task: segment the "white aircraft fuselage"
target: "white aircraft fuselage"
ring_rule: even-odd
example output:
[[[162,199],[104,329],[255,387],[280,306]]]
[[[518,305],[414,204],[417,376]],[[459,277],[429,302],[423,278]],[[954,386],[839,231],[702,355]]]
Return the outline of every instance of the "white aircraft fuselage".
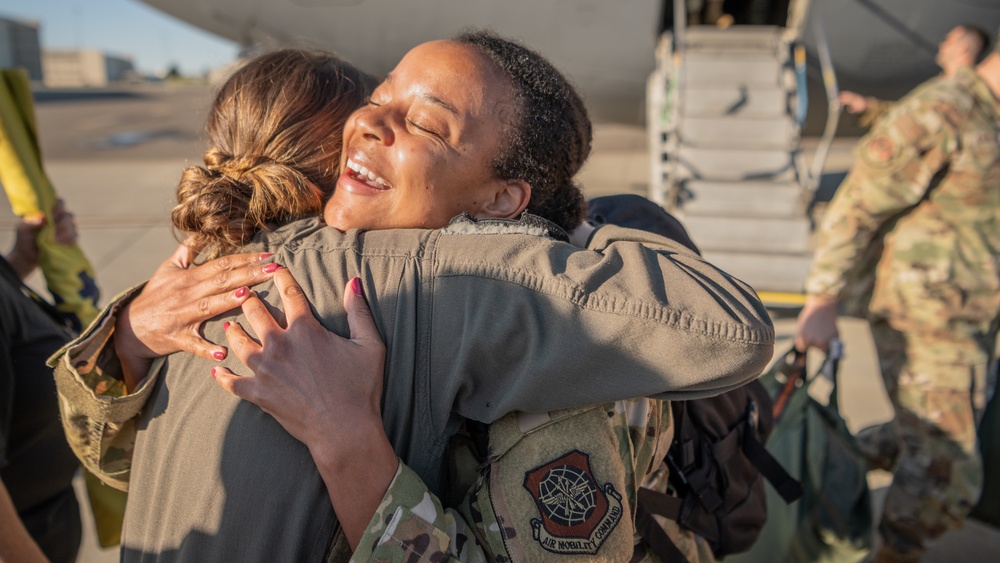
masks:
[[[308,46],[332,50],[376,76],[387,73],[412,46],[428,40],[446,38],[463,29],[485,27],[520,40],[545,55],[578,85],[596,121],[642,122],[646,81],[654,66],[654,48],[661,29],[674,8],[671,0],[152,0],[140,0],[191,24],[248,47]],[[1000,0],[812,0],[802,41],[815,53],[814,24],[823,23],[842,88],[894,98],[938,72],[933,59],[938,43],[952,26],[964,23],[977,25],[992,33],[1000,23]],[[794,6],[804,0],[727,0],[726,7],[750,3]]]

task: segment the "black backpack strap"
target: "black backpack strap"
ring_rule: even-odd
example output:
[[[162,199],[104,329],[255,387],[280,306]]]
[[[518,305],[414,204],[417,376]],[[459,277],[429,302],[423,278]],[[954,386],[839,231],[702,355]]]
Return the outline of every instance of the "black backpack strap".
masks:
[[[636,530],[645,540],[651,550],[665,563],[688,563],[687,559],[653,517],[654,514],[677,520],[680,514],[682,503],[679,499],[644,487],[640,487],[637,494],[637,502],[635,524]]]
[[[702,440],[698,430],[691,422],[687,415],[687,404],[683,401],[673,401],[672,408],[675,424],[675,440],[681,459],[676,459],[671,451],[667,452],[665,459],[670,470],[670,477],[681,482],[685,488],[693,493],[707,512],[713,513],[723,506],[723,501],[716,489],[716,484],[710,479],[707,467],[698,466],[699,460],[709,459],[709,452],[704,450],[710,450],[714,447],[706,441]],[[677,517],[657,511],[656,513],[677,521]],[[679,507],[676,514],[680,514]]]
[[[804,493],[801,483],[790,475],[782,466],[751,433],[747,433],[743,446],[746,457],[771,484],[786,503],[791,503],[801,498]]]

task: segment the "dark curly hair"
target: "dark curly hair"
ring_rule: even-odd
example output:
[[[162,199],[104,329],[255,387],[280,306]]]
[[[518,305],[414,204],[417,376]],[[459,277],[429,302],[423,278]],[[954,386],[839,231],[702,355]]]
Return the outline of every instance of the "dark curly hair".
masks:
[[[338,180],[343,127],[350,114],[364,103],[374,86],[376,80],[331,53],[286,48],[260,55],[235,72],[217,93],[206,124],[209,148],[204,155],[204,165],[186,168],[177,189],[177,204],[170,215],[175,229],[192,234],[188,246],[203,260],[235,251],[268,225],[319,213]]]
[[[531,186],[531,196],[526,211],[548,219],[570,232],[586,218],[586,203],[581,191],[572,181],[590,154],[592,138],[591,123],[584,103],[574,88],[556,68],[539,54],[515,42],[488,31],[467,31],[453,38],[455,42],[473,47],[511,81],[518,110],[515,114],[515,122],[507,124],[502,134],[499,152],[493,163],[494,170],[499,178],[523,180]]]

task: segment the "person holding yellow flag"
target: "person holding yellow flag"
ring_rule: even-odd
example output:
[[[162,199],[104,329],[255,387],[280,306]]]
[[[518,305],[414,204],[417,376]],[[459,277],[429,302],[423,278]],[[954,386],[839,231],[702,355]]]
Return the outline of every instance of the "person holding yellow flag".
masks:
[[[48,227],[56,244],[75,244],[76,230],[72,215],[64,210],[61,202],[57,202],[50,220],[41,217],[18,224],[14,248],[0,263],[0,377],[0,561],[32,562],[36,561],[71,562],[75,560],[81,540],[81,526],[79,506],[71,483],[79,464],[63,436],[55,394],[57,388],[44,360],[74,335],[54,308],[31,291],[21,281],[38,266],[40,253],[35,241],[38,230]]]
[[[24,220],[19,228],[30,234],[20,246],[22,251],[30,246],[31,258],[23,263],[31,268],[40,265],[59,317],[78,332],[96,317],[99,292],[91,265],[75,242],[62,244],[55,229],[59,221],[43,221],[46,216],[57,218],[57,193],[44,171],[37,136],[32,97],[27,74],[23,69],[0,70],[0,181],[9,199],[13,212]],[[91,504],[98,530],[98,542],[105,547],[116,545],[119,539],[125,499],[124,493],[102,486],[92,475],[85,473]]]
[[[37,138],[31,93],[26,72],[20,69],[0,71],[0,179],[15,214],[28,221],[37,221],[39,217],[53,212],[57,197],[54,187],[44,173]],[[42,269],[48,288],[56,303],[57,310],[78,331],[96,318],[99,293],[91,266],[82,252],[75,244],[67,245],[55,243],[53,225],[47,223],[42,225],[37,234],[38,262]]]

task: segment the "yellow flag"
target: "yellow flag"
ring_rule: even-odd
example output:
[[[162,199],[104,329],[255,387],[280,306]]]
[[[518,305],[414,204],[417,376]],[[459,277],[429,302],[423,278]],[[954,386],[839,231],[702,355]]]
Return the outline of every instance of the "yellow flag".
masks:
[[[15,214],[21,217],[44,215],[50,218],[57,196],[53,186],[43,171],[37,137],[32,98],[27,73],[20,69],[0,71],[0,179]],[[56,308],[78,331],[89,324],[98,314],[97,303],[99,292],[94,280],[94,272],[79,247],[59,244],[54,241],[54,225],[48,220],[38,235],[39,261],[49,290],[56,302]],[[95,519],[99,543],[103,548],[119,544],[126,494],[106,486],[84,471],[91,506]]]
[[[57,198],[55,190],[43,170],[36,133],[33,108],[27,73],[21,69],[0,71],[0,175],[0,179],[15,214],[21,217],[44,215],[50,218]],[[97,316],[98,310],[96,305],[99,295],[91,266],[78,246],[57,244],[53,239],[54,225],[48,220],[38,235],[39,261],[49,290],[55,300],[57,310],[79,330],[88,324]]]

